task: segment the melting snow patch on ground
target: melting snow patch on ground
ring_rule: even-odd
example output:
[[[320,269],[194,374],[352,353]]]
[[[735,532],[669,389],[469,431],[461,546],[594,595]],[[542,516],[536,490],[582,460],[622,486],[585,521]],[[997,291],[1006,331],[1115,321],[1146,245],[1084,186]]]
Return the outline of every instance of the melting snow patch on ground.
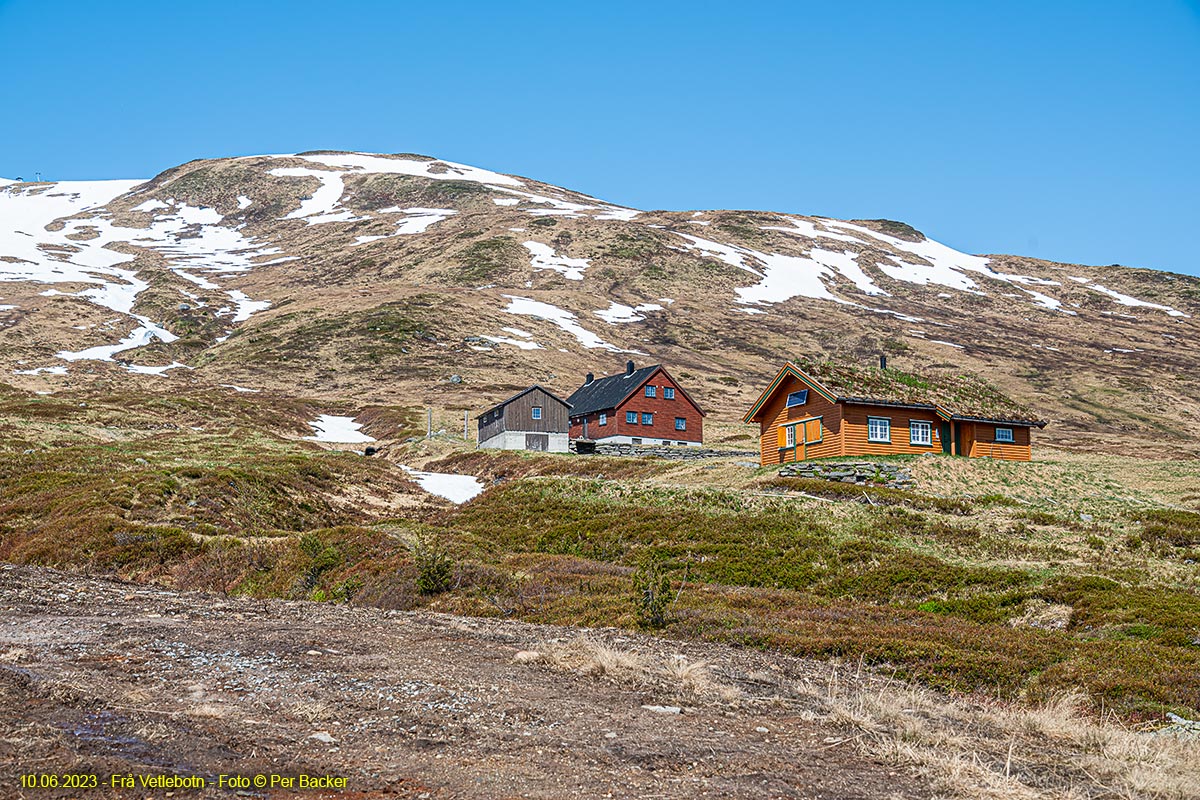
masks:
[[[439,180],[461,180],[510,186],[524,186],[522,182],[513,177],[479,168],[447,161],[432,160],[428,161],[400,158],[388,158],[378,155],[358,153],[341,153],[337,154],[303,155],[297,157],[308,161],[363,174],[403,174]]]
[[[711,255],[728,264],[760,277],[760,281],[755,285],[736,289],[739,303],[757,305],[783,302],[794,297],[805,297],[828,300],[843,304],[851,304],[829,291],[822,279],[834,276],[832,267],[810,258],[777,254],[768,254],[737,246],[728,245],[677,232],[682,237],[689,242],[688,247]],[[847,261],[837,254],[821,251],[832,263],[843,264]]]
[[[593,313],[610,324],[631,323],[645,320],[644,312],[665,310],[663,306],[653,303],[646,303],[633,307],[615,302],[613,301],[608,309],[598,310]]]
[[[411,208],[392,207],[381,210],[377,213],[402,213],[408,215],[397,223],[397,228],[395,233],[384,235],[357,236],[355,244],[362,244],[395,236],[419,234],[424,232],[431,226],[448,218],[458,213],[456,210],[450,209],[421,208],[417,207]]]
[[[504,309],[507,313],[534,317],[550,322],[573,336],[586,348],[601,348],[616,352],[643,354],[635,350],[623,350],[605,341],[579,324],[576,315],[547,303],[517,296],[503,295],[509,302],[508,307]]]
[[[168,344],[179,338],[144,317],[135,317],[143,323],[117,344],[97,346],[80,351],[59,351],[55,357],[68,361],[93,360],[114,361],[113,356],[120,352],[148,345],[156,339]]]
[[[1089,289],[1113,298],[1119,304],[1132,307],[1144,307],[1164,311],[1170,316],[1179,317],[1189,317],[1189,315],[1167,306],[1143,301],[1108,288],[1100,284],[1092,283],[1090,278],[1072,276],[1071,280],[1084,285]]]
[[[485,487],[477,478],[467,475],[427,472],[416,470],[406,466],[401,467],[427,492],[446,499],[456,504],[462,504],[481,494]]]
[[[15,370],[13,374],[24,375],[36,375],[40,374],[65,375],[69,372],[67,366],[57,365],[59,366],[43,367],[25,370]]]
[[[572,218],[579,218],[590,215],[584,212],[600,212],[593,215],[595,219],[616,220],[631,220],[639,214],[638,210],[621,207],[598,201],[594,204],[584,204],[544,195],[497,186],[491,186],[492,189],[510,194],[516,195],[530,203],[548,206],[550,208],[534,209],[527,209],[526,213],[537,216],[562,216]],[[496,205],[512,205],[494,198]]]
[[[521,340],[503,337],[499,337],[487,335],[482,335],[480,338],[499,344],[509,344],[524,350],[543,349],[541,345],[531,341]]]
[[[534,241],[525,241],[524,246],[530,253],[532,257],[531,262],[532,267],[537,270],[552,270],[558,272],[570,280],[582,280],[584,272],[589,265],[589,260],[582,258],[577,259],[560,256],[550,246]]]
[[[279,177],[312,177],[320,180],[320,186],[311,197],[302,200],[300,207],[283,217],[287,219],[306,219],[308,224],[316,224],[352,221],[359,219],[348,209],[335,212],[335,208],[339,205],[344,191],[344,185],[341,172],[306,168],[289,167],[272,169],[268,174]]]
[[[318,419],[309,423],[316,433],[312,436],[304,437],[306,440],[329,443],[342,443],[351,444],[371,442],[376,440],[372,437],[360,432],[362,424],[355,422],[353,417],[329,415],[320,415]]]

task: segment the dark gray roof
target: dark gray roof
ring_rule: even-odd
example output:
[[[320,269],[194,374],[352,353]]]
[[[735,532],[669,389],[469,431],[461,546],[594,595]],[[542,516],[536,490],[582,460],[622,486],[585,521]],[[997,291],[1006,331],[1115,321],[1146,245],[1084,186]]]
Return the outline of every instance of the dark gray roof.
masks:
[[[560,403],[569,408],[571,404],[567,401],[563,400],[545,388],[535,384],[519,392],[504,400],[499,402],[479,413],[476,418],[481,417],[500,407],[505,406],[532,391],[539,390],[543,392],[552,399]]]
[[[567,400],[571,407],[571,417],[614,408],[633,392],[637,390],[655,372],[662,367],[657,364],[635,370],[631,373],[623,373],[598,379],[577,389]]]

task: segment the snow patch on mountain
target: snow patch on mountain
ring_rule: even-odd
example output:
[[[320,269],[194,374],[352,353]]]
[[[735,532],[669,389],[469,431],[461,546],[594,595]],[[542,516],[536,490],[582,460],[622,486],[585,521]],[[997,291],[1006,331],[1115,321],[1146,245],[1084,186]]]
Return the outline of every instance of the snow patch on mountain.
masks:
[[[503,295],[510,303],[503,311],[511,314],[524,315],[544,320],[553,324],[572,336],[583,346],[590,349],[599,348],[619,353],[628,353],[645,354],[635,350],[624,350],[603,340],[580,324],[576,315],[551,304],[519,296]]]
[[[411,208],[392,207],[382,209],[377,213],[400,213],[408,215],[397,223],[396,230],[390,234],[357,236],[354,244],[363,244],[392,237],[418,234],[424,232],[433,225],[457,214],[458,210],[450,209],[424,208],[417,207]]]
[[[116,225],[103,207],[143,182],[139,181],[98,181],[3,187],[0,196],[0,281],[54,284],[82,284],[88,287],[73,294],[53,289],[42,294],[75,296],[132,318],[139,325],[120,342],[74,351],[62,351],[57,357],[70,361],[90,359],[112,361],[115,354],[156,340],[169,342],[177,338],[163,327],[132,311],[137,299],[149,284],[123,266],[136,257],[113,249],[109,246],[125,244],[157,251],[169,260],[168,268],[185,279],[211,290],[218,285],[189,271],[196,270],[218,273],[245,271],[256,265],[255,259],[280,253],[279,248],[260,248],[236,229],[219,225],[223,218],[215,209],[194,207],[173,201],[147,200],[132,210],[154,215],[148,228],[132,228]],[[270,304],[253,300],[236,290],[228,293],[237,307],[234,321],[241,321]],[[59,221],[59,230],[46,230],[55,221]]]
[[[437,180],[463,180],[481,183],[520,187],[524,185],[522,181],[512,177],[480,168],[447,161],[425,161],[401,158],[391,158],[379,155],[360,153],[338,153],[334,154],[302,155],[297,157],[308,161],[342,169],[347,172],[367,174],[402,174]]]
[[[644,312],[661,311],[664,307],[655,303],[644,303],[634,307],[613,301],[608,309],[597,310],[592,313],[611,324],[631,323],[645,320]]]
[[[1119,304],[1131,307],[1144,307],[1164,311],[1170,316],[1188,318],[1190,316],[1171,307],[1140,300],[1102,285],[1092,282],[1090,278],[1072,276],[1071,280],[1081,284],[1091,290],[1111,297]]]
[[[583,274],[589,265],[589,260],[584,258],[571,258],[558,255],[554,249],[547,245],[536,241],[525,241],[524,246],[532,255],[531,264],[535,270],[552,270],[558,272],[570,280],[583,280]]]

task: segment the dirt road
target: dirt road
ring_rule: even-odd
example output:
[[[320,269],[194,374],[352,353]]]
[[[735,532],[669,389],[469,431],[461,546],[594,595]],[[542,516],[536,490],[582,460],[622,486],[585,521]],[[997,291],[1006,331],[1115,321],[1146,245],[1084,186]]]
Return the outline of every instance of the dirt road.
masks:
[[[933,793],[910,769],[871,759],[854,749],[853,735],[819,720],[785,689],[796,681],[828,679],[828,666],[734,649],[694,646],[613,632],[587,633],[603,646],[594,652],[576,642],[579,631],[500,621],[381,611],[330,604],[230,599],[6,565],[0,567],[0,797],[111,798],[180,797],[647,798],[919,798]],[[203,779],[208,789],[142,788],[143,775]],[[345,789],[299,788],[299,775],[345,780]],[[21,775],[59,776],[59,788],[22,789]],[[95,777],[96,788],[61,786],[65,772]],[[221,776],[243,776],[249,786],[220,786]],[[624,672],[604,661],[627,653]],[[278,784],[258,788],[255,777]],[[692,669],[703,658],[710,667]]]

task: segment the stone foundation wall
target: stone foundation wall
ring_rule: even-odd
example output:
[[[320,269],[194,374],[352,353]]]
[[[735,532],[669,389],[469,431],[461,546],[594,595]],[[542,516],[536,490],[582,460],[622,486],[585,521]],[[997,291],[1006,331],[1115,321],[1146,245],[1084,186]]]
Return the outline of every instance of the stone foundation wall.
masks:
[[[604,456],[661,458],[676,460],[695,460],[732,457],[757,459],[758,455],[757,451],[737,450],[721,450],[698,447],[677,447],[625,444],[597,443],[593,454]],[[570,445],[571,452],[576,452],[576,444],[573,440]]]
[[[833,463],[823,462],[801,462],[785,464],[779,471],[779,477],[795,477],[821,479],[856,484],[884,486],[895,488],[910,488],[916,485],[911,475],[904,467],[895,464],[866,462],[841,462]]]

